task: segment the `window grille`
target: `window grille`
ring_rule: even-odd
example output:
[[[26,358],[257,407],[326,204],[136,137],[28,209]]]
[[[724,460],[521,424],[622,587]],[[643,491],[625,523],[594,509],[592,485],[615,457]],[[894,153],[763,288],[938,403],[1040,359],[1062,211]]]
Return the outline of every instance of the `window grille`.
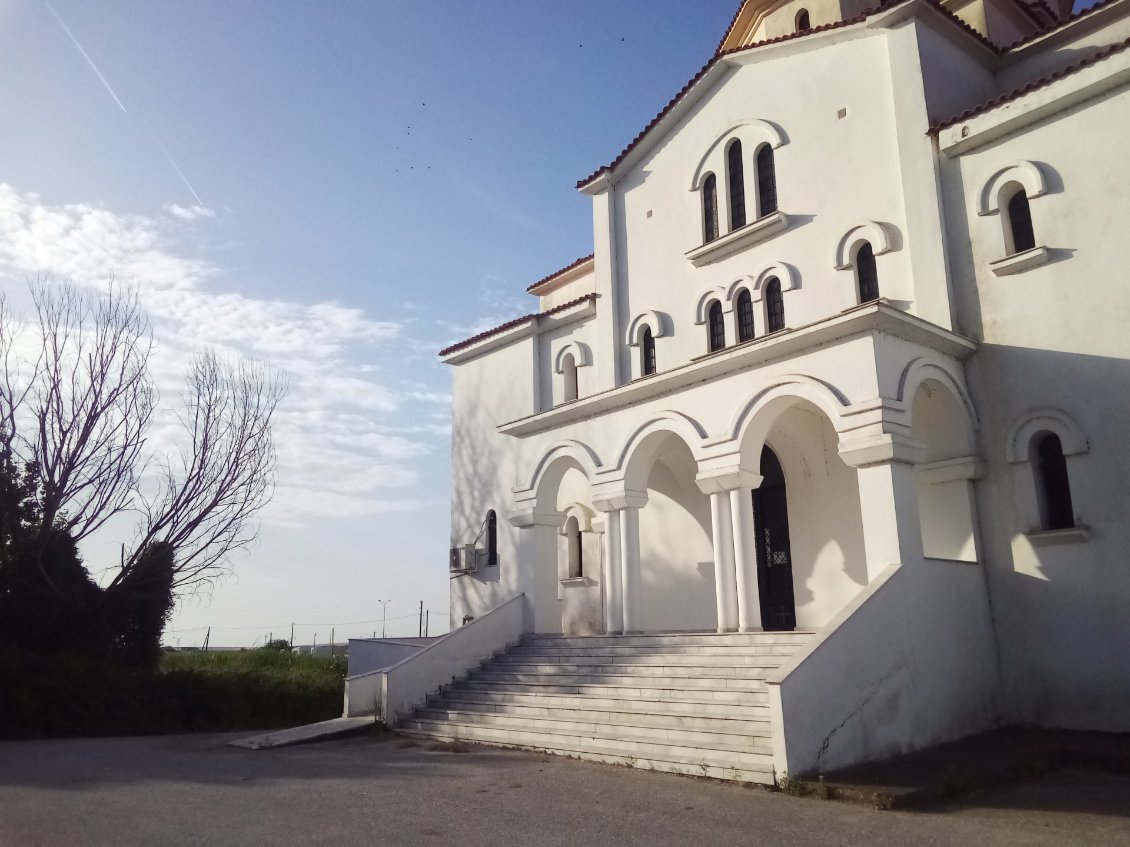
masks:
[[[1035,248],[1035,241],[1029,202],[1025,192],[1021,187],[1009,200],[1007,206],[1008,222],[1012,243],[1011,254],[1019,253]]]
[[[736,230],[746,224],[745,188],[744,183],[744,167],[742,153],[742,146],[740,140],[735,140],[729,146],[727,156],[727,173],[729,185],[730,215],[730,230]]]
[[[754,313],[751,294],[744,289],[739,292],[736,305],[738,324],[738,342],[744,342],[753,340],[755,335]]]
[[[777,211],[777,190],[775,174],[774,155],[772,148],[767,143],[759,149],[756,156],[757,184],[758,196],[758,211],[759,217],[764,217]]]
[[[710,242],[718,238],[719,234],[717,191],[716,179],[714,174],[710,174],[704,179],[702,191],[703,195],[704,241]]]
[[[855,265],[860,304],[876,301],[879,297],[879,289],[875,259],[873,249],[870,243],[866,242],[856,252]]]
[[[725,330],[723,314],[721,305],[718,301],[714,301],[709,308],[708,316],[709,346],[709,352],[715,352],[724,349],[725,345]]]
[[[783,299],[780,280],[776,277],[771,277],[766,283],[766,287],[764,297],[766,305],[768,333],[772,333],[785,329],[785,320]]]
[[[655,339],[650,328],[644,328],[641,341],[641,372],[644,376],[656,373],[657,366],[656,359]]]

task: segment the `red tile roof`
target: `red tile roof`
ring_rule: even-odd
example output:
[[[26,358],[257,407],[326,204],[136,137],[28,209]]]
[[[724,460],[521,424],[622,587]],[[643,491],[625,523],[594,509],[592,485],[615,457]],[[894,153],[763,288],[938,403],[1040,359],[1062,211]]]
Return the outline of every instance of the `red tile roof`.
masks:
[[[1030,42],[1046,36],[1080,19],[1088,16],[1096,11],[1109,5],[1116,0],[1101,0],[1093,5],[1040,29],[1033,33],[1020,39],[1007,47],[1004,52],[1010,52]]]
[[[525,323],[563,311],[583,303],[595,300],[597,296],[594,292],[539,313],[534,313],[519,317],[495,327],[479,333],[469,338],[449,346],[440,351],[438,355],[442,357],[472,345],[484,339],[494,336]]]
[[[537,288],[556,279],[570,271],[595,258],[593,253],[589,255],[579,258],[567,266],[541,279],[526,288],[527,292],[532,292]]]
[[[791,33],[715,54],[622,151],[609,165],[600,168],[587,177],[578,181],[576,186],[579,190],[599,177],[616,169],[644,138],[710,70],[721,58],[750,50],[793,40],[857,24],[876,14],[889,10],[909,0],[884,0],[876,6],[867,10],[852,18],[817,26],[803,32]],[[927,0],[931,5],[960,28],[995,53],[1000,53],[1001,49],[971,26],[941,5],[940,0]]]
[[[739,0],[739,5],[730,23],[722,37],[715,51],[716,55],[721,52],[724,45],[737,22],[745,5],[746,0]]]
[[[1042,76],[1023,86],[972,107],[959,114],[936,123],[928,129],[928,134],[935,135],[953,125],[973,118],[1019,98],[1130,48],[1130,38],[1114,45],[1097,51],[1087,58],[1068,65],[1055,72]]]

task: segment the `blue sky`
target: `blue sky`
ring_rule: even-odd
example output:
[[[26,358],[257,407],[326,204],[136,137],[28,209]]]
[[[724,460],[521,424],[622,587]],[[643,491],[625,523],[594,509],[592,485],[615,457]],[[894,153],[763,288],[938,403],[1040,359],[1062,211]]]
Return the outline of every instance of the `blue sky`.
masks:
[[[0,0],[0,163],[0,286],[18,298],[28,279],[45,273],[98,287],[112,274],[138,284],[161,346],[154,367],[165,401],[175,402],[182,362],[204,343],[231,354],[262,356],[291,374],[292,390],[278,422],[279,490],[263,517],[260,545],[235,561],[235,577],[178,609],[169,640],[195,645],[212,625],[212,644],[244,645],[295,620],[300,641],[369,634],[388,599],[389,634],[415,634],[415,605],[422,599],[442,629],[447,608],[449,376],[434,354],[447,343],[537,306],[524,290],[529,283],[591,251],[591,206],[573,184],[613,158],[709,57],[737,7],[737,0],[475,0],[351,2],[113,2]],[[116,558],[118,538],[105,537],[83,550],[94,569]],[[157,432],[152,446],[169,449],[166,433]]]

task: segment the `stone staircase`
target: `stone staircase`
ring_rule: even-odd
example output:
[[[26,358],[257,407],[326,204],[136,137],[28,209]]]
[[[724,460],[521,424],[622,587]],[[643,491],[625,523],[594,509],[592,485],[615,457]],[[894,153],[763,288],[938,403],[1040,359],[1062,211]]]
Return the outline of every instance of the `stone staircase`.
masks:
[[[403,735],[531,749],[583,759],[684,774],[766,784],[773,784],[772,745],[766,677],[813,636],[806,632],[730,634],[679,634],[569,637],[554,635],[530,635],[441,692],[399,724]]]

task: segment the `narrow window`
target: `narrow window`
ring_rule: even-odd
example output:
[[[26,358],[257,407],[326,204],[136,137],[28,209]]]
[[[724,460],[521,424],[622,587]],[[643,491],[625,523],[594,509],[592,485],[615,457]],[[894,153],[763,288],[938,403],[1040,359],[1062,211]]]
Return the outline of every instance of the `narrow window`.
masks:
[[[650,375],[656,373],[656,359],[655,340],[650,328],[644,327],[641,338],[641,375]]]
[[[1023,188],[1019,187],[1007,202],[1006,237],[1011,235],[1010,255],[1023,252],[1032,249],[1036,246],[1028,198]]]
[[[713,301],[709,308],[708,314],[709,352],[716,352],[725,348],[725,330],[722,306],[718,301]]]
[[[708,174],[704,181],[702,190],[703,196],[704,242],[710,242],[718,238],[719,232],[718,214],[717,191],[716,179],[714,174]]]
[[[488,510],[485,521],[487,557],[487,566],[493,566],[498,564],[497,541],[497,518],[495,510]]]
[[[1046,433],[1037,437],[1035,462],[1037,493],[1039,502],[1042,528],[1046,530],[1067,529],[1075,526],[1074,514],[1066,461],[1059,436],[1053,433]]]
[[[744,183],[744,168],[742,154],[742,146],[740,140],[734,140],[729,147],[727,155],[727,172],[729,187],[730,215],[730,230],[736,230],[746,224],[745,188]]]
[[[795,31],[798,33],[807,31],[811,28],[809,12],[805,9],[801,9],[796,15],[795,24]]]
[[[563,396],[563,401],[568,402],[578,399],[578,392],[577,369],[575,360],[572,354],[566,354],[563,359],[562,364],[562,370],[564,387]]]
[[[568,579],[579,578],[583,576],[583,555],[582,534],[579,522],[576,517],[569,517],[566,523],[566,531],[568,559]]]
[[[865,242],[858,248],[855,259],[855,265],[860,305],[879,300],[879,289],[875,259],[873,249],[869,242]]]
[[[751,295],[748,290],[742,289],[738,295],[736,305],[738,328],[738,339],[739,343],[753,340],[755,336],[754,313]]]
[[[758,217],[764,217],[777,211],[777,194],[773,150],[767,143],[759,149],[756,156],[757,183],[758,197]]]
[[[767,321],[767,328],[769,333],[777,332],[785,328],[784,306],[780,282],[777,277],[771,277],[766,283],[764,298],[766,303]]]

